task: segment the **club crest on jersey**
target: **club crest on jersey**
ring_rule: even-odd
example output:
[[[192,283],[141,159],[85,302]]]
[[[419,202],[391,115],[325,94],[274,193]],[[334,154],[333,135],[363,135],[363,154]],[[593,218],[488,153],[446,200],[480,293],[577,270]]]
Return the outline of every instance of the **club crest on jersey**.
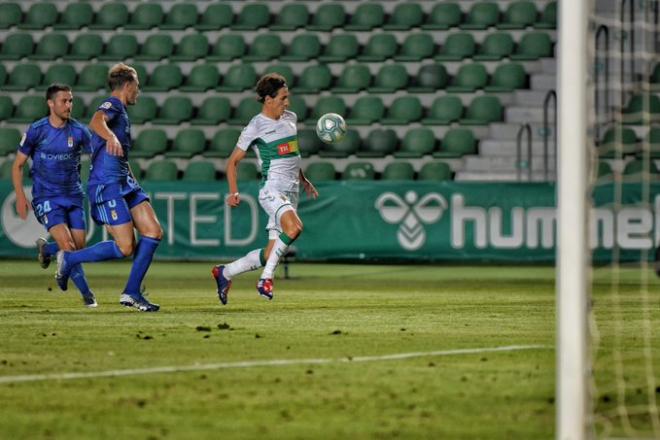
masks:
[[[112,219],[116,221],[118,218],[118,216],[116,210],[111,210],[111,215]]]
[[[67,144],[69,148],[73,148],[74,144],[74,141],[72,136],[69,136],[67,140]]]
[[[44,224],[47,225],[48,223],[48,219],[47,215],[44,215],[43,218]]]

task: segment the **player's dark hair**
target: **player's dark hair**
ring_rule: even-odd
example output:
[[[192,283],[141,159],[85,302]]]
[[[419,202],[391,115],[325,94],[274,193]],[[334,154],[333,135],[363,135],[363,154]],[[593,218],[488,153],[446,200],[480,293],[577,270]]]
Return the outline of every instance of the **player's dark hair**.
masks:
[[[112,67],[109,72],[107,82],[110,89],[112,91],[122,88],[124,84],[129,83],[135,81],[137,77],[137,73],[134,68],[122,63],[119,63]]]
[[[46,99],[48,100],[52,100],[58,92],[63,91],[67,92],[71,92],[72,88],[69,86],[65,84],[59,83],[53,83],[47,88],[46,93]]]
[[[258,101],[262,103],[265,102],[266,97],[269,96],[273,98],[277,95],[278,91],[282,88],[287,87],[286,80],[282,75],[275,73],[268,73],[261,77],[258,82],[255,88],[258,96]]]

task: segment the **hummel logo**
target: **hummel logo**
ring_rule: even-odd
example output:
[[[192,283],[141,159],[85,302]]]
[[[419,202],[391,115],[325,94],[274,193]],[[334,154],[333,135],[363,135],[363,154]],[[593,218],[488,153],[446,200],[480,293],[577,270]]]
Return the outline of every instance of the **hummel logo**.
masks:
[[[276,133],[277,130],[273,130],[266,132],[265,135],[273,134]]]

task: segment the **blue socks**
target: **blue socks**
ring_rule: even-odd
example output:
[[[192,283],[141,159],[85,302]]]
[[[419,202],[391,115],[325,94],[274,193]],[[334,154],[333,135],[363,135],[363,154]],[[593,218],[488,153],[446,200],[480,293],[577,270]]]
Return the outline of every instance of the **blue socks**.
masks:
[[[72,267],[80,263],[87,262],[96,262],[114,259],[124,258],[124,256],[114,241],[109,240],[107,241],[100,242],[90,247],[85,248],[81,250],[65,253],[65,258],[66,264]]]
[[[73,282],[81,293],[84,295],[88,295],[91,293],[83,270],[82,265],[77,265],[72,268],[70,277]]]
[[[48,257],[50,256],[54,256],[59,250],[59,248],[56,242],[50,242],[45,245],[43,249],[44,251],[44,255]]]
[[[139,240],[135,251],[133,264],[131,270],[128,281],[124,290],[124,293],[135,296],[140,294],[140,287],[153,258],[153,256],[161,240],[143,236]]]

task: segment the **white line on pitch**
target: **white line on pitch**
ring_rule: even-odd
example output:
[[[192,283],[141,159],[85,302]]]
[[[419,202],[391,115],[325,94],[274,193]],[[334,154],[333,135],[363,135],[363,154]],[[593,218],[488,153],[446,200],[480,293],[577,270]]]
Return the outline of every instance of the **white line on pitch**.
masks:
[[[80,372],[7,376],[0,376],[0,384],[56,380],[63,380],[141,375],[227,369],[297,365],[370,362],[397,360],[425,357],[431,357],[498,352],[506,352],[547,348],[542,345],[512,345],[510,346],[460,349],[436,351],[403,353],[375,356],[348,357],[338,358],[286,359],[262,360],[232,362],[208,364],[196,364],[184,366],[170,366],[134,369],[112,370],[92,372]]]

